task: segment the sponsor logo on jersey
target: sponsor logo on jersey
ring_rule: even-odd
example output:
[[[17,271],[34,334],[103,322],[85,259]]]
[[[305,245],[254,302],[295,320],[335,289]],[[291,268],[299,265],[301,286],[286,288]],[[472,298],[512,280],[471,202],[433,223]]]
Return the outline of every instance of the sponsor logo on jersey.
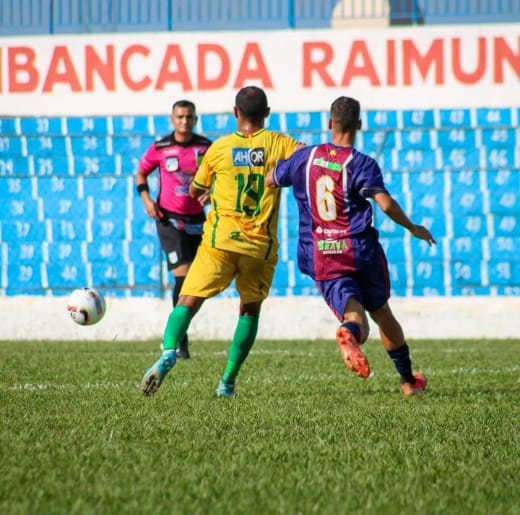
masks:
[[[312,164],[316,166],[322,167],[327,169],[330,170],[340,172],[342,171],[342,165],[338,163],[331,162],[321,157],[313,160]]]
[[[167,171],[172,172],[176,172],[179,168],[179,162],[178,157],[174,156],[176,157],[168,157],[165,162],[165,167]]]
[[[341,253],[349,248],[347,242],[344,240],[336,240],[329,239],[325,240],[318,240],[317,243],[318,247],[318,251],[324,254],[334,254]]]
[[[248,149],[246,148],[233,148],[232,151],[233,162],[233,166],[237,167],[246,166],[264,166],[266,160],[265,157],[265,149],[262,147]]]

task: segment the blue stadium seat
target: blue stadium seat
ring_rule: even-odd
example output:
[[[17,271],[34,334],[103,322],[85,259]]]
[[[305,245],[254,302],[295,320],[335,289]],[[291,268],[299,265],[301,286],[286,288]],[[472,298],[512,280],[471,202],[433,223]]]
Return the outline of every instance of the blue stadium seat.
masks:
[[[298,131],[306,132],[312,130],[322,131],[327,129],[327,119],[325,113],[313,111],[315,112],[293,112],[285,113],[285,128],[287,132]]]
[[[385,185],[388,190],[393,194],[403,193],[403,179],[404,177],[408,178],[408,172],[401,172],[390,170],[383,170],[383,176]]]
[[[136,154],[135,156],[119,155],[119,154],[115,156],[116,158],[116,166],[117,174],[124,175],[135,175],[138,169],[139,164],[139,160],[141,156]]]
[[[105,135],[109,134],[109,117],[105,116],[70,116],[65,119],[66,123],[66,130],[68,135]]]
[[[512,128],[504,128],[498,129],[490,128],[481,130],[481,139],[482,145],[492,148],[503,147],[511,148],[517,146],[518,141],[517,140],[517,130]]]
[[[472,118],[472,110],[463,108],[461,109],[439,109],[440,127],[443,128],[447,127],[460,128],[473,127]]]
[[[480,153],[479,149],[472,147],[453,147],[451,148],[442,148],[440,149],[442,156],[442,163],[439,163],[438,169],[442,168],[459,170],[465,168],[473,169],[480,167]]]
[[[396,150],[392,151],[393,155],[393,160],[397,159],[397,170],[434,170],[439,168],[438,164],[437,151],[429,149],[404,149],[402,150]]]
[[[408,183],[409,191],[416,201],[424,194],[430,193],[434,193],[442,198],[445,186],[445,180],[444,173],[437,171],[434,169],[427,169],[423,171],[413,172],[408,173]],[[442,203],[441,205],[438,207],[442,207]]]
[[[431,130],[415,129],[410,130],[403,130],[398,132],[397,137],[397,144],[397,148],[406,149],[422,149],[431,150],[436,148],[436,144],[435,131]]]
[[[171,133],[174,129],[169,116],[167,115],[153,115],[152,118],[151,131],[151,135],[158,137],[162,137],[166,135]]]
[[[43,215],[45,219],[60,220],[84,220],[88,218],[90,213],[88,199],[79,199],[72,197],[67,197],[57,198],[54,196],[50,196],[47,198],[42,200],[43,208]]]
[[[55,220],[48,220],[47,223],[50,228],[50,234],[48,240],[49,242],[56,241],[83,241],[88,239],[87,222],[83,219],[79,218],[77,219]]]
[[[157,237],[157,233],[155,221],[148,217],[145,221],[139,220],[132,220],[130,226],[130,230],[131,234],[127,235],[126,239],[131,240],[143,240],[156,241]]]
[[[65,261],[62,263],[51,263],[47,265],[47,271],[48,287],[52,289],[64,289],[71,290],[80,287],[84,287],[88,282],[88,273],[89,265],[85,265],[80,262],[73,262]]]
[[[496,215],[491,215],[492,219],[493,235],[496,237],[504,236],[505,237],[516,237],[520,236],[520,218],[518,217],[518,213],[515,213],[511,215],[504,215],[500,214]]]
[[[0,117],[0,134],[5,135],[15,135],[23,133],[20,128],[20,118],[16,117]]]
[[[57,264],[73,264],[77,265],[82,264],[84,265],[88,263],[87,249],[87,245],[86,241],[58,241],[56,242],[44,242],[44,261],[48,263]]]
[[[44,279],[45,275],[45,264],[41,263],[37,264],[32,264],[25,263],[21,264],[11,264],[6,266],[6,282],[8,283],[2,286],[14,290],[20,290],[24,292],[31,290],[41,289],[46,287],[46,283]]]
[[[146,286],[151,284],[158,285],[160,284],[161,276],[161,266],[158,262],[157,264],[134,262],[136,263],[130,263],[130,267],[133,278],[133,282],[130,280],[130,284],[137,286]]]
[[[404,244],[404,238],[398,237],[380,237],[380,243],[387,257],[390,262],[399,261],[405,261],[406,257],[405,249]]]
[[[121,116],[112,116],[112,127],[114,135],[146,135],[150,133],[150,125],[151,121],[149,116],[141,115],[125,115]]]
[[[456,148],[473,148],[477,146],[476,139],[477,129],[467,128],[452,128],[448,130],[437,130],[437,144],[439,148],[447,149],[455,147]]]
[[[271,113],[267,119],[265,125],[266,128],[270,130],[277,131],[282,131],[282,114],[280,113]]]
[[[27,149],[26,140],[25,136],[8,135],[1,132],[0,128],[0,157],[10,158],[11,157],[22,157],[27,156]]]
[[[20,122],[21,134],[27,135],[63,135],[67,133],[67,130],[63,118],[59,117],[21,117]]]
[[[520,247],[520,236],[501,236],[497,237],[486,238],[484,241],[487,246],[488,252],[490,259],[497,259],[511,261],[520,259],[518,251]]]
[[[453,226],[453,236],[456,238],[464,236],[469,236],[473,238],[481,238],[488,235],[488,215],[476,214],[466,215],[460,214],[454,217]]]
[[[476,116],[477,126],[482,128],[487,127],[491,127],[495,128],[500,127],[510,127],[512,122],[512,110],[509,108],[478,108],[476,111]]]
[[[123,156],[132,156],[139,159],[148,149],[155,140],[154,136],[142,135],[137,135],[119,136],[112,136],[112,149],[114,154],[120,154]]]
[[[84,195],[86,197],[90,196],[99,198],[114,199],[126,199],[127,195],[131,194],[135,188],[133,178],[127,177],[101,176],[88,176],[80,178],[82,182]]]
[[[392,129],[398,129],[397,111],[373,110],[361,112],[362,122],[362,127],[369,130]]]
[[[412,265],[412,278],[414,287],[438,287],[444,285],[444,273],[443,264],[441,261],[421,260],[413,260]]]
[[[67,139],[65,136],[57,135],[40,135],[36,136],[26,136],[27,152],[29,154],[35,156],[35,158],[44,157],[66,156],[70,154],[67,144]]]
[[[78,175],[114,174],[118,174],[118,168],[116,164],[115,156],[99,155],[94,153],[90,156],[73,157],[74,173]]]
[[[428,243],[423,240],[411,237],[410,240],[410,246],[411,256],[414,261],[436,261],[438,262],[443,261],[444,257],[442,242],[441,238],[436,238],[438,242],[437,245],[428,245]]]
[[[407,276],[406,263],[403,259],[402,261],[391,261],[388,263],[388,267],[390,283],[392,290],[394,290],[402,292],[401,295],[405,295],[407,284]]]
[[[159,264],[161,257],[161,249],[157,237],[156,241],[150,241],[150,239],[134,240],[130,242],[126,242],[128,246],[128,251],[129,260],[137,264]]]
[[[509,214],[513,215],[518,214],[518,209],[520,198],[520,171],[516,170],[486,170],[485,177],[489,194],[489,208],[491,213],[500,214],[504,215]]]
[[[217,134],[225,134],[233,132],[237,130],[237,124],[235,116],[231,113],[222,113],[218,114],[204,114],[200,115],[201,132],[210,136]]]
[[[462,193],[470,191],[480,191],[481,173],[477,170],[452,170],[449,175],[450,187],[452,193]]]
[[[62,156],[49,156],[45,157],[31,156],[29,158],[33,172],[30,172],[38,176],[59,175],[73,175],[74,172],[73,167],[73,163],[70,157]]]
[[[426,110],[403,110],[401,114],[402,114],[402,126],[404,129],[421,128],[432,128],[435,126],[434,117],[434,112],[431,108]]]
[[[278,262],[277,266],[276,266],[272,284],[273,288],[290,288],[294,287],[294,274],[290,274],[289,271],[290,266],[288,262]]]
[[[510,169],[516,167],[515,152],[515,147],[504,147],[490,148],[481,148],[481,163],[484,168],[493,169]]]
[[[356,140],[356,147],[361,151],[365,153],[376,152],[386,149],[393,148],[396,146],[396,136],[395,131],[375,130],[360,131]]]
[[[103,240],[117,241],[126,239],[126,231],[125,224],[123,221],[115,219],[95,219],[87,221],[87,226],[89,231],[90,237],[85,239],[89,241],[101,242]]]
[[[32,264],[44,262],[44,252],[43,243],[40,241],[17,241],[5,246],[6,258],[6,264],[15,265],[19,263],[27,263]]]
[[[86,243],[86,250],[88,262],[128,262],[128,252],[126,242],[121,239],[106,239],[98,240],[94,237],[94,241]]]
[[[481,257],[483,252],[482,247],[482,239],[465,234],[462,235],[448,239],[448,241],[450,256],[451,260],[469,261],[469,260]]]
[[[108,262],[96,262],[92,263],[92,283],[101,288],[114,287],[123,287],[130,284],[130,273],[128,264],[121,260],[120,261]]]
[[[45,201],[43,202],[52,201],[56,202],[62,199],[70,199],[74,201],[80,199],[84,198],[83,192],[81,187],[82,183],[76,177],[66,176],[45,176],[36,178],[37,195]]]
[[[45,241],[48,237],[48,227],[46,223],[42,221],[15,221],[10,220],[6,221],[0,221],[0,238],[2,242],[12,243],[26,241]]]
[[[327,135],[321,132],[311,132],[307,131],[301,132],[291,130],[286,133],[299,142],[306,144],[307,146],[316,145],[323,142],[327,141]]]
[[[74,157],[85,156],[91,157],[99,155],[112,155],[112,140],[108,137],[102,134],[93,134],[95,135],[71,136],[69,137],[70,145],[70,152]]]
[[[2,157],[0,154],[0,176],[17,175],[27,175],[34,174],[34,163],[31,157]]]
[[[456,261],[452,260],[449,265],[450,269],[451,283],[453,287],[462,287],[466,286],[471,287],[477,287],[481,285],[483,280],[482,273],[482,265],[480,260],[474,259],[467,261]]]
[[[489,279],[489,283],[493,285],[510,286],[520,286],[520,261],[516,260],[508,260],[497,258],[490,260],[487,264],[487,271]]]
[[[491,191],[489,197],[489,211],[496,215],[505,215],[518,216],[520,212],[520,190],[515,190],[505,191],[501,189],[497,191]]]
[[[27,221],[31,223],[35,221],[43,221],[43,204],[41,199],[33,199],[28,195],[24,198],[17,198],[3,199],[0,203],[0,220],[5,220],[18,221],[22,222]]]
[[[484,194],[478,189],[470,189],[456,188],[450,194],[450,202],[451,212],[456,219],[461,215],[482,214],[484,211]]]

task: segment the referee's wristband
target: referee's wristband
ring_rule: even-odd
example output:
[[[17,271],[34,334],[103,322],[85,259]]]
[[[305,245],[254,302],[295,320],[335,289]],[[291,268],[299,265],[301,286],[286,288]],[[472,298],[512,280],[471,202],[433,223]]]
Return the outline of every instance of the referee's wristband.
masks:
[[[137,190],[139,194],[140,196],[142,192],[150,192],[148,184],[140,184],[138,185],[137,186]]]

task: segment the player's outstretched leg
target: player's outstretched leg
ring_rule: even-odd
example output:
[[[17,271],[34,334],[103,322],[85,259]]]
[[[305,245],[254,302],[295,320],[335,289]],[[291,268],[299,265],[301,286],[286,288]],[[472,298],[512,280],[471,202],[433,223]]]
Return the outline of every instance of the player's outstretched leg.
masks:
[[[411,397],[423,394],[425,391],[427,383],[427,378],[423,373],[419,372],[414,372],[413,376],[415,379],[415,383],[409,382],[402,382],[401,386],[403,393],[406,397]]]
[[[153,396],[158,390],[167,374],[176,363],[176,354],[174,350],[166,350],[156,362],[146,370],[146,371],[141,382],[141,390],[145,396]]]
[[[349,329],[343,324],[338,329],[336,335],[336,340],[345,364],[347,368],[355,373],[362,378],[368,378],[370,374],[370,367],[367,359],[360,349],[358,342]]]

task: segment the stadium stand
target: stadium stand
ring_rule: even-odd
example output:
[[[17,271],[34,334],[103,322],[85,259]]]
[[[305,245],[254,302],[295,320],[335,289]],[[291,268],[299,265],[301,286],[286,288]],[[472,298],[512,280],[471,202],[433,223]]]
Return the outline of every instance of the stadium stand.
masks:
[[[8,295],[20,293],[64,292],[83,284],[94,284],[118,295],[150,294],[159,295],[158,282],[166,281],[155,229],[134,189],[133,176],[139,155],[154,139],[157,128],[169,131],[169,126],[155,117],[3,118],[0,152],[0,229],[1,261],[0,288]],[[516,251],[520,241],[520,134],[518,109],[464,109],[415,111],[369,111],[363,114],[367,129],[361,132],[357,147],[380,160],[388,187],[410,215],[431,229],[440,242],[433,249],[409,237],[404,230],[375,210],[375,222],[390,260],[394,294],[402,296],[490,294],[520,289],[520,259]],[[311,283],[297,272],[295,239],[298,215],[290,194],[282,195],[280,264],[275,275],[274,295],[316,294]],[[320,112],[274,113],[270,124],[302,140],[305,136],[317,142],[326,136],[327,114]],[[201,130],[215,135],[234,129],[230,114],[201,115]],[[151,180],[152,191],[157,191],[157,179]]]

